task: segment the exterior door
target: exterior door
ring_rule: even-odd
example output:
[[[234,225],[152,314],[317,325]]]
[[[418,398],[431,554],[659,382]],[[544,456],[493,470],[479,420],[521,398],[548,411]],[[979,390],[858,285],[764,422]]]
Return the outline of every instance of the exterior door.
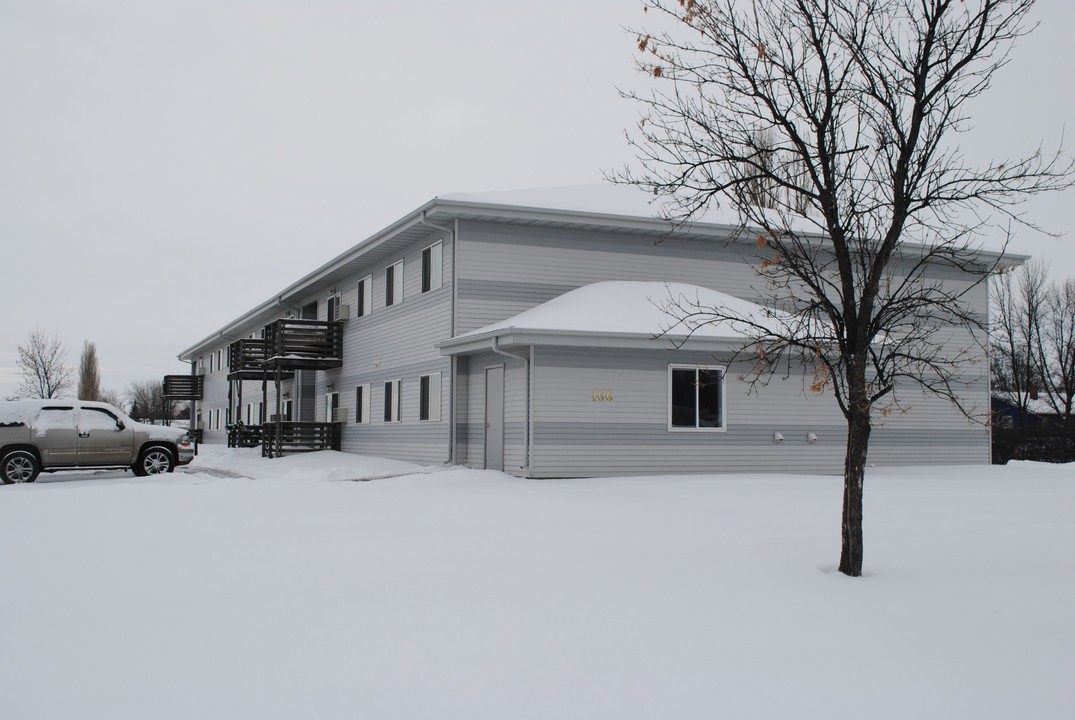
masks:
[[[485,368],[485,412],[484,465],[485,469],[504,470],[504,365],[498,365]]]
[[[125,465],[134,461],[132,454],[134,442],[132,428],[120,428],[119,418],[101,408],[90,408],[84,407],[79,409],[78,428],[78,461],[80,465]]]

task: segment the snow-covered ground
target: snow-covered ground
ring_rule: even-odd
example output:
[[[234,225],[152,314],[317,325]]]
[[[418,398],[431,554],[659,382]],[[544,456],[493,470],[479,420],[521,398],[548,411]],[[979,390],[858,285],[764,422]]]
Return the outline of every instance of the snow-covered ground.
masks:
[[[585,719],[672,718],[1073,718],[1075,706],[1075,468],[1021,463],[1003,467],[871,470],[866,491],[866,577],[851,580],[836,573],[840,478],[815,476],[729,475],[526,481],[487,471],[418,467],[401,462],[326,453],[265,462],[256,453],[205,448],[194,465],[171,476],[142,479],[121,472],[44,476],[34,485],[0,487],[0,576],[4,599],[0,633],[0,716],[7,718],[288,718]]]

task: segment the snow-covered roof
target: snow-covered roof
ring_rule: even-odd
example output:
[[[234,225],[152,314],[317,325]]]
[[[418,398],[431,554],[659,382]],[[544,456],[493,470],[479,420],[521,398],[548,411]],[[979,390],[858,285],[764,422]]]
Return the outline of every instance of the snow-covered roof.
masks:
[[[502,344],[543,344],[669,348],[680,344],[689,337],[688,347],[739,345],[748,336],[747,329],[737,323],[709,320],[704,314],[696,318],[682,319],[684,311],[720,307],[733,314],[765,323],[773,312],[756,304],[709,288],[679,282],[605,281],[583,286],[507,319],[458,336],[440,344],[444,352],[455,354],[488,349],[494,337]]]
[[[1057,414],[1054,408],[1045,397],[1040,396],[1038,397],[1026,398],[1026,406],[1028,411],[1036,415],[1046,415]],[[995,390],[994,395],[1003,399],[1017,406],[1022,404],[1025,396],[1023,393],[1015,392],[1008,392]],[[1063,404],[1066,398],[1062,393],[1058,398],[1059,403]]]
[[[447,193],[437,197],[445,201],[488,205],[536,208],[592,214],[651,219],[660,215],[660,199],[636,186],[605,183],[600,184],[522,189],[476,193]],[[696,218],[697,222],[736,226],[740,224],[734,209],[729,207],[712,207],[702,217]]]
[[[635,185],[601,184],[476,193],[449,193],[438,196],[309,273],[241,316],[180,353],[179,359],[188,361],[254,329],[280,314],[289,306],[306,301],[309,297],[395,256],[409,245],[444,231],[454,220],[469,219],[619,231],[660,236],[677,233],[726,242],[735,238],[742,227],[734,209],[727,205],[710,207],[686,226],[678,227],[662,217],[660,201]],[[803,231],[813,234],[819,229],[805,219]],[[1009,256],[1012,262],[1022,262],[1022,256]]]
[[[556,212],[623,220],[631,218],[650,222],[668,216],[663,210],[667,208],[667,201],[635,185],[604,183],[600,184],[537,188],[477,193],[449,193],[438,196],[437,200],[449,203],[463,203],[492,208],[543,209]],[[693,217],[682,229],[692,229],[705,234],[722,227],[721,233],[726,234],[729,229],[737,230],[744,225],[735,208],[729,203],[720,204],[715,197],[704,210]],[[796,232],[822,237],[822,230],[818,224],[806,218],[786,217],[773,217],[778,226],[788,222]],[[673,209],[671,216],[678,216],[678,212]]]

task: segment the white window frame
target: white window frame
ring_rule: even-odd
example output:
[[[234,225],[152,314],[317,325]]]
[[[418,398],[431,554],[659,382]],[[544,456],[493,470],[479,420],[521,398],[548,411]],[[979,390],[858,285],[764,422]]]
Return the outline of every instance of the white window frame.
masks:
[[[726,432],[728,424],[726,409],[727,387],[727,377],[726,366],[712,366],[701,364],[669,364],[667,372],[667,429],[671,432]],[[698,426],[698,415],[699,409],[697,395],[697,385],[695,392],[695,423],[694,427],[673,425],[673,370],[694,370],[696,379],[698,371],[720,372],[720,409],[721,425],[717,427]]]
[[[368,383],[364,383],[355,386],[356,390],[356,405],[355,424],[369,424],[371,421],[370,414],[371,406],[370,397],[371,385]],[[358,398],[359,390],[361,390],[361,399]]]
[[[342,293],[338,292],[328,294],[325,302],[326,310],[326,321],[331,322],[335,321],[337,319],[333,316],[338,313],[338,309],[342,306]]]
[[[339,392],[335,391],[325,393],[325,422],[330,423],[335,422],[333,415],[333,402],[334,400],[337,410],[340,406],[339,401]]]
[[[401,379],[397,379],[384,382],[384,404],[389,412],[386,418],[382,412],[382,418],[385,423],[399,423],[402,421],[401,402]]]
[[[422,293],[430,292],[441,287],[443,283],[443,246],[442,241],[438,241],[423,249],[421,265],[422,270],[421,287]],[[430,253],[427,267],[426,253]]]
[[[429,422],[439,422],[441,418],[441,372],[421,376],[419,384],[419,420]],[[426,416],[422,417],[423,404],[425,406]]]
[[[373,276],[369,275],[362,278],[357,281],[357,291],[355,317],[357,318],[366,316],[371,314],[372,310],[372,294]]]
[[[385,304],[388,308],[402,303],[404,298],[403,288],[404,276],[404,262],[402,259],[386,267],[385,275],[386,279]],[[392,278],[391,295],[388,294],[388,278],[390,274]]]

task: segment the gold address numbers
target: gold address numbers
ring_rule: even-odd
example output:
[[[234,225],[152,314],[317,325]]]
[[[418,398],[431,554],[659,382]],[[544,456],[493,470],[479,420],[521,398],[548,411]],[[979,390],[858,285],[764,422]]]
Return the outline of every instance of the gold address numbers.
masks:
[[[604,401],[609,402],[613,401],[613,392],[610,390],[594,390],[592,394],[592,400],[596,402]]]

